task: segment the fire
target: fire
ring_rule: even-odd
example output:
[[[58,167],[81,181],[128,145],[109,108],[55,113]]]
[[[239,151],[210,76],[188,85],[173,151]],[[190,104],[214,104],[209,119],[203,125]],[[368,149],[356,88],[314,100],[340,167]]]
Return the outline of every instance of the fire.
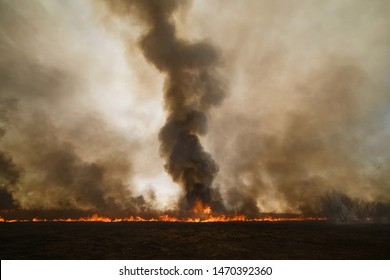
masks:
[[[159,221],[166,222],[180,222],[180,220],[178,218],[169,216],[170,215],[163,215],[159,217]]]
[[[199,199],[197,199],[194,206],[193,211],[196,213],[211,214],[212,211],[210,206],[206,204],[205,204]]]
[[[121,218],[112,218],[100,216],[96,214],[86,217],[82,217],[75,219],[70,218],[46,219],[39,219],[39,218],[16,220],[17,219],[6,219],[0,216],[0,222],[12,223],[17,222],[102,222],[106,223],[113,222],[113,223],[120,222],[180,222],[199,223],[222,222],[272,222],[295,221],[317,221],[326,220],[326,218],[318,217],[275,217],[269,216],[258,218],[249,218],[244,215],[226,216],[228,215],[215,215],[209,214],[204,217],[189,217],[183,218],[175,217],[168,215],[162,215],[156,218],[143,218],[139,216],[132,216]],[[204,210],[211,209],[206,207]]]

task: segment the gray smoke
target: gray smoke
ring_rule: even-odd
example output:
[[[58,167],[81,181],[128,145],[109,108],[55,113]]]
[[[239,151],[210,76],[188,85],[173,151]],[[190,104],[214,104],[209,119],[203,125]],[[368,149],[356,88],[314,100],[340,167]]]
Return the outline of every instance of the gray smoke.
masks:
[[[179,5],[185,3],[180,1],[160,1],[150,0],[146,1],[108,1],[114,13],[130,17],[134,15],[139,17],[141,25],[146,29],[139,42],[139,45],[146,59],[155,66],[158,70],[166,75],[164,86],[164,103],[167,114],[167,120],[159,134],[159,139],[161,143],[160,151],[166,162],[165,168],[175,182],[179,183],[185,189],[185,196],[181,207],[192,209],[197,199],[206,204],[217,204],[213,200],[211,187],[218,170],[218,166],[209,154],[202,147],[199,137],[207,133],[207,117],[211,107],[219,105],[224,97],[224,93],[217,77],[216,69],[220,60],[218,52],[212,45],[205,41],[193,43],[178,37],[172,14]]]
[[[209,34],[221,47],[226,59],[226,70],[229,75],[228,97],[218,110],[213,111],[207,141],[212,147],[221,170],[215,184],[220,186],[228,208],[236,210],[257,208],[262,211],[321,213],[324,207],[321,199],[334,190],[356,201],[386,203],[390,202],[389,173],[389,85],[387,77],[390,59],[388,50],[390,21],[386,15],[390,7],[388,1],[374,1],[369,4],[362,1],[331,1],[320,5],[309,1],[281,3],[262,1],[248,1],[243,4],[231,3],[213,20],[213,24],[205,23],[193,32]],[[195,21],[208,16],[224,4],[219,1],[211,1],[210,7],[196,15]]]
[[[87,89],[86,82],[91,74],[83,70],[91,71],[88,55],[77,49],[68,47],[77,44],[67,28],[74,19],[71,15],[61,14],[61,8],[72,10],[72,5],[64,6],[54,2],[18,1],[9,1],[1,0],[0,5],[0,190],[0,200],[1,208],[43,209],[115,210],[127,209],[134,212],[139,210],[139,204],[133,199],[129,184],[132,171],[129,155],[136,145],[127,141],[115,128],[109,127],[101,114],[88,106],[92,101],[84,103],[81,99]]]
[[[3,208],[48,209],[70,208],[86,210],[103,209],[127,209],[143,211],[151,204],[171,209],[175,207],[178,192],[165,176],[162,159],[158,156],[159,148],[167,171],[184,192],[179,202],[180,209],[192,208],[196,200],[211,204],[213,208],[251,215],[267,212],[321,213],[344,220],[363,219],[371,215],[388,217],[390,200],[389,107],[390,32],[389,1],[333,0],[324,2],[302,1],[227,1],[223,0],[173,1],[10,1],[0,0],[0,200]],[[109,108],[112,102],[123,103],[124,114],[117,114],[115,106]],[[149,191],[148,183],[157,194],[141,197]],[[221,85],[219,73],[229,78]],[[160,102],[164,102],[165,122]],[[132,185],[142,185],[142,191]]]

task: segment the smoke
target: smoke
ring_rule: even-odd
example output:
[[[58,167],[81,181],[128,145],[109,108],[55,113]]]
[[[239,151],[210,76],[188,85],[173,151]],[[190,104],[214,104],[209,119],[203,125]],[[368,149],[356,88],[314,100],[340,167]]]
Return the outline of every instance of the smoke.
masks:
[[[229,9],[224,9],[212,23],[194,28],[189,22],[186,28],[194,32],[207,32],[214,42],[218,42],[227,58],[224,70],[229,74],[228,97],[218,110],[213,111],[207,141],[220,164],[220,172],[215,184],[221,187],[228,208],[238,211],[247,208],[262,211],[318,213],[326,212],[321,199],[334,190],[345,195],[353,200],[388,203],[389,199],[388,169],[389,113],[389,83],[385,77],[390,65],[389,53],[385,45],[389,43],[389,22],[384,11],[390,9],[387,1],[375,1],[370,5],[348,1],[331,1],[320,6],[306,1],[282,4],[263,1],[248,1],[242,5],[229,2]],[[223,3],[214,0],[207,11],[198,7],[198,14],[194,22],[207,17]],[[229,30],[229,34],[220,30]]]
[[[7,209],[15,207],[11,192],[11,191],[15,186],[19,179],[20,175],[20,171],[18,167],[14,164],[10,156],[5,153],[4,151],[0,151],[0,209]],[[0,141],[5,134],[10,124],[9,114],[15,109],[16,105],[15,99],[10,98],[0,100]]]
[[[99,62],[93,62],[98,55],[85,46],[84,28],[91,28],[92,23],[84,19],[89,9],[72,1],[64,5],[54,2],[34,1],[0,1],[0,135],[0,203],[2,210],[17,207],[24,209],[49,209],[104,210],[117,211],[125,209],[131,212],[141,211],[145,206],[145,202],[134,197],[131,188],[132,165],[131,156],[138,144],[108,122],[111,122],[98,107],[90,93],[96,94],[101,92],[99,78],[102,73],[93,70]],[[69,12],[76,9],[84,10],[85,14],[81,17],[75,17],[70,14],[61,14],[62,7]],[[89,79],[94,80],[93,84],[89,83]]]
[[[18,180],[20,175],[20,172],[9,157],[1,151],[0,156],[0,209],[8,209],[13,207],[14,203],[11,195],[10,190],[14,187]]]
[[[229,147],[233,155],[230,174],[237,174],[237,178],[233,175],[228,185],[242,185],[249,189],[241,196],[248,197],[257,195],[266,200],[268,196],[277,196],[277,201],[286,201],[291,210],[304,207],[308,204],[314,203],[323,190],[337,186],[353,185],[357,188],[362,182],[357,169],[359,164],[351,158],[357,145],[353,125],[357,113],[353,95],[359,86],[361,73],[354,65],[339,65],[339,62],[327,62],[331,65],[324,65],[324,70],[314,74],[309,78],[310,82],[298,88],[305,95],[300,102],[300,108],[289,111],[282,130],[274,132],[265,125],[266,129],[261,129],[261,123],[256,127],[252,120],[239,120],[247,124],[242,133],[232,144],[235,148]],[[242,198],[237,195],[232,195],[228,197],[233,204]]]
[[[211,188],[214,179],[218,171],[218,167],[211,155],[204,150],[200,142],[200,136],[205,135],[207,131],[207,116],[211,107],[219,105],[224,97],[224,93],[217,77],[216,68],[220,61],[218,51],[205,41],[193,43],[178,37],[172,15],[182,2],[178,1],[151,1],[113,1],[109,2],[111,9],[118,14],[130,16],[137,15],[146,30],[139,41],[139,45],[146,59],[155,66],[158,70],[166,75],[164,87],[164,103],[167,114],[167,119],[159,134],[159,139],[161,143],[160,150],[161,154],[166,161],[165,168],[175,182],[179,183],[185,189],[185,196],[181,207],[192,209],[198,199],[205,204],[213,204]]]
[[[336,191],[332,191],[325,194],[321,199],[322,209],[324,214],[330,219],[340,222],[372,221],[380,221],[387,222],[390,218],[390,203],[373,202],[369,202],[358,199],[353,199],[346,195],[342,193]]]
[[[325,215],[346,220],[376,216],[389,217],[390,187],[390,156],[388,146],[390,138],[390,107],[388,70],[390,66],[388,1],[335,0],[322,3],[303,1],[188,1],[11,1],[0,0],[0,198],[1,208],[94,210],[98,209],[140,211],[161,210],[190,209],[199,200],[217,210],[256,215],[260,212],[288,212]]]

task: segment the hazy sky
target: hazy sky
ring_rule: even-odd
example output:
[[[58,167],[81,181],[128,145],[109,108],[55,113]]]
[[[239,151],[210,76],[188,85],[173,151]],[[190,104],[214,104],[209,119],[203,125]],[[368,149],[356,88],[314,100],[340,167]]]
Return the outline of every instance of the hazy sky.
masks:
[[[318,207],[318,199],[327,192],[335,190],[363,200],[390,202],[390,82],[389,78],[390,62],[390,2],[385,0],[363,1],[354,0],[322,1],[271,1],[196,0],[178,5],[166,18],[176,29],[176,36],[187,45],[199,43],[214,49],[220,59],[213,66],[212,77],[217,76],[224,95],[220,103],[205,110],[208,126],[199,139],[218,167],[212,188],[228,209],[252,211],[297,211]],[[0,0],[0,180],[1,200],[12,199],[20,208],[73,208],[85,210],[102,209],[132,209],[136,211],[145,206],[160,209],[175,209],[184,191],[164,170],[165,159],[160,155],[159,131],[164,126],[169,109],[163,97],[171,75],[145,57],[139,43],[150,27],[132,11],[113,11],[102,1]],[[158,44],[152,46],[158,51],[163,48]]]

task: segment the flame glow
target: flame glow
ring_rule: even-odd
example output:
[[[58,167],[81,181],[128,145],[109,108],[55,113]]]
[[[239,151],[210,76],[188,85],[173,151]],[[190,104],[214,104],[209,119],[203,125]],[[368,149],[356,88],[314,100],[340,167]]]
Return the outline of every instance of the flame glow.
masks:
[[[193,209],[193,212],[196,213],[211,214],[212,212],[211,207],[208,205],[203,203],[201,200],[197,199],[195,202],[195,205]]]
[[[112,223],[121,222],[182,222],[197,223],[204,222],[202,223],[217,222],[272,222],[295,221],[315,221],[326,220],[326,218],[318,217],[276,217],[268,216],[256,218],[249,218],[244,215],[229,216],[225,215],[220,215],[214,216],[210,214],[200,217],[193,217],[181,218],[168,215],[162,215],[156,218],[145,218],[138,216],[132,216],[121,218],[112,218],[96,215],[98,214],[94,214],[86,217],[81,217],[76,219],[72,218],[42,219],[37,218],[29,219],[22,219],[18,220],[14,219],[5,219],[2,217],[0,217],[0,222],[10,223],[19,222],[102,222],[107,223],[114,222]]]
[[[35,217],[31,219],[25,219],[5,218],[0,215],[0,223],[31,222],[102,222],[107,223],[130,222],[169,222],[192,223],[228,222],[273,222],[296,221],[318,221],[327,220],[327,218],[321,217],[306,217],[295,214],[277,214],[273,213],[267,214],[263,213],[261,217],[248,217],[244,215],[233,215],[214,213],[213,212],[210,205],[204,203],[200,200],[197,200],[192,210],[185,217],[173,214],[164,214],[146,218],[141,216],[132,215],[125,217],[109,217],[102,215],[94,214],[77,218],[39,218]]]

